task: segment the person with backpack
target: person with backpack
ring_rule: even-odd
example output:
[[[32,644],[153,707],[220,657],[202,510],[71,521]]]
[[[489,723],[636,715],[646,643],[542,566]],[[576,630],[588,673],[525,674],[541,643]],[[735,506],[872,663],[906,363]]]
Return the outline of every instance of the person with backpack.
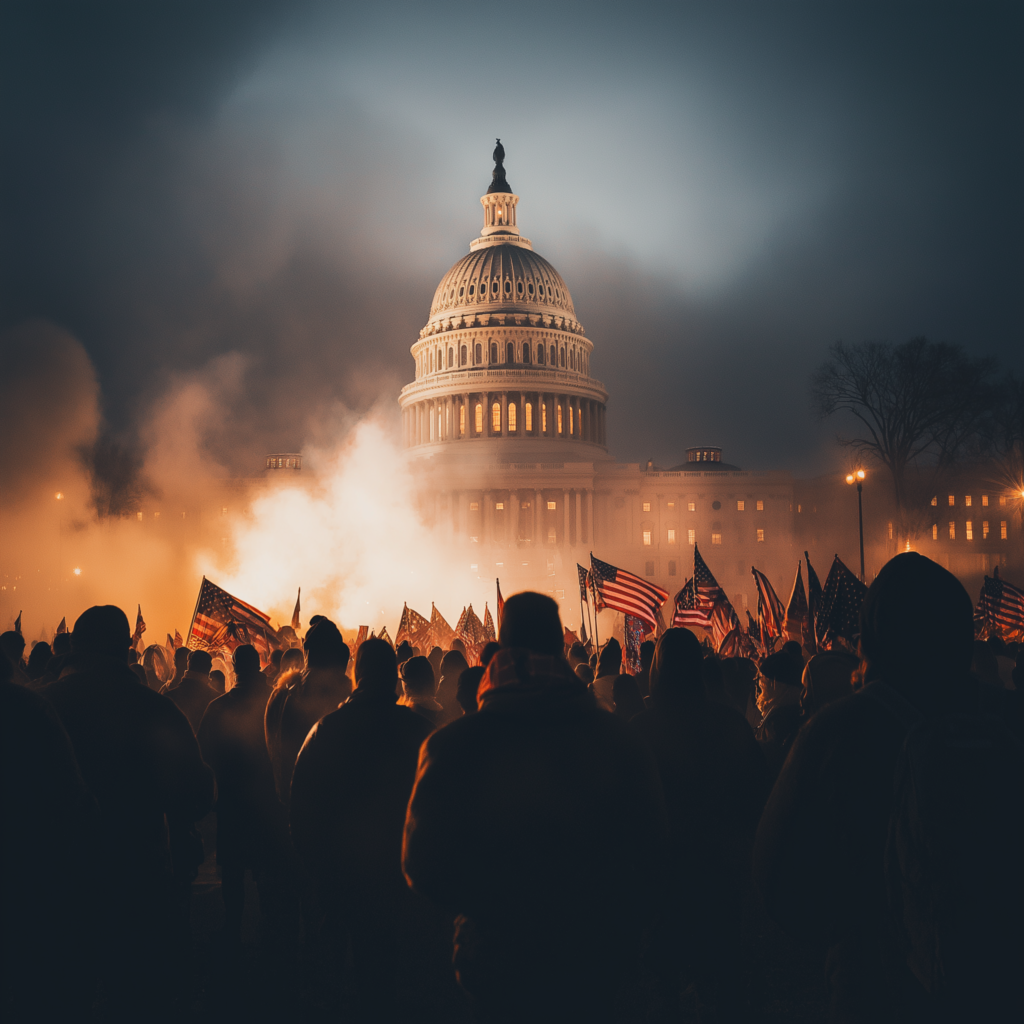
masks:
[[[870,586],[862,611],[863,677],[872,680],[860,690],[821,709],[798,734],[761,818],[754,850],[754,876],[768,914],[794,937],[828,947],[829,1021],[1020,1020],[1022,822],[1024,803],[1021,710],[1016,695],[980,684],[969,675],[973,649],[973,604],[960,582],[940,565],[916,553],[905,553],[889,561]]]

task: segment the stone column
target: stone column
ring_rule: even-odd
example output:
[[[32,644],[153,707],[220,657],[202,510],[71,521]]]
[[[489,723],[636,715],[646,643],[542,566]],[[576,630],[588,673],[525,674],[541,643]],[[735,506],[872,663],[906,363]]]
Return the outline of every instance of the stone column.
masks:
[[[492,538],[492,530],[491,519],[493,503],[493,498],[491,492],[484,490],[481,494],[480,525],[480,542],[481,546],[490,543]]]
[[[575,517],[575,537],[576,545],[579,546],[582,541],[582,492],[578,490],[574,493]]]
[[[570,495],[567,489],[563,491],[562,499],[563,501],[563,546],[568,549],[571,545],[571,531],[570,508],[569,501]]]
[[[593,545],[594,541],[594,494],[593,490],[586,490],[584,494],[586,509],[584,521],[585,521],[585,533],[584,542],[588,545]]]
[[[508,427],[507,408],[508,403],[507,394],[503,392],[500,397],[501,411],[501,429],[500,433],[502,437],[508,436],[507,425]]]
[[[520,511],[518,494],[514,491],[510,491],[506,509],[507,513],[508,532],[506,539],[509,548],[516,548],[518,540],[519,518]]]

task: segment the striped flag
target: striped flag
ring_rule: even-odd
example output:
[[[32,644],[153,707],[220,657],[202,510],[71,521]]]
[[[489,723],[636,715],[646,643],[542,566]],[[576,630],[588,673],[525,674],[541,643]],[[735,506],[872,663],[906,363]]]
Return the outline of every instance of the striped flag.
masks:
[[[497,623],[498,632],[500,635],[504,606],[505,602],[500,589],[500,579],[496,579],[496,584],[497,596],[496,601]]]
[[[814,630],[819,644],[829,650],[838,637],[852,643],[860,631],[860,613],[867,591],[866,585],[853,574],[836,555],[823,589]]]
[[[758,620],[763,641],[767,649],[775,638],[784,636],[786,615],[785,609],[767,577],[752,566],[751,570],[758,593]]]
[[[193,619],[185,646],[191,649],[215,650],[224,648],[231,650],[245,644],[251,644],[269,654],[271,638],[276,639],[276,632],[269,627],[270,616],[218,587],[203,576],[200,592]]]
[[[431,646],[437,646],[444,650],[450,650],[452,641],[455,637],[455,633],[433,603],[430,625]]]
[[[710,622],[708,613],[697,609],[694,587],[692,577],[675,596],[675,610],[672,622],[672,627],[710,629]]]
[[[590,585],[590,574],[588,570],[577,563],[580,598],[585,605],[588,601],[588,596]]]
[[[485,640],[488,642],[496,640],[496,636],[494,622],[486,602],[485,603],[485,613],[483,621]]]
[[[1024,591],[1003,580],[999,575],[998,566],[993,577],[985,576],[978,604],[979,615],[988,626],[991,633],[1006,637],[1012,637],[1024,631]]]
[[[670,595],[667,591],[627,571],[615,567],[596,558],[591,554],[591,574],[594,581],[599,610],[604,607],[631,615],[650,625],[654,630],[657,626],[657,612]]]
[[[693,581],[695,588],[695,595],[696,607],[706,611],[709,617],[715,605],[723,594],[715,578],[707,566],[699,552],[698,546],[694,544],[694,564]]]
[[[291,628],[297,632],[300,628],[300,609],[301,587],[299,587],[298,590],[297,597],[290,624]]]
[[[138,604],[137,619],[132,639],[132,646],[138,648],[143,634],[147,628],[141,612],[141,604]],[[19,616],[19,625],[20,623],[20,614]]]
[[[175,629],[173,641],[175,649],[177,649],[185,645],[180,633]]]
[[[406,641],[422,650],[429,651],[429,639],[430,623],[428,619],[409,607],[406,602],[396,636],[396,646]]]

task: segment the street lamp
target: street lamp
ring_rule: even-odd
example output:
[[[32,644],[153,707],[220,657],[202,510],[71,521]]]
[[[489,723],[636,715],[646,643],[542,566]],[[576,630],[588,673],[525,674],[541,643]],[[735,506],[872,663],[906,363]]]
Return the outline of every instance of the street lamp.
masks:
[[[864,544],[863,537],[862,485],[866,475],[864,469],[859,469],[852,473],[846,475],[846,482],[849,484],[856,482],[858,497],[859,529],[860,557],[860,578],[863,583],[865,579]]]

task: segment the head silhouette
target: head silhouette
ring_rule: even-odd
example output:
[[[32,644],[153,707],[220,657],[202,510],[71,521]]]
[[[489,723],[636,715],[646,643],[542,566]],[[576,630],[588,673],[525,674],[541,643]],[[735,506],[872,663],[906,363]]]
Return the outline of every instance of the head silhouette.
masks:
[[[485,669],[495,654],[501,649],[501,645],[496,641],[489,641],[484,647],[481,652],[480,658],[481,666]]]
[[[317,617],[316,621],[307,632],[303,642],[307,663],[310,668],[327,668],[336,667],[344,671],[349,661],[350,651],[336,625],[330,620],[324,617]]]
[[[440,664],[440,678],[448,680],[459,677],[468,667],[467,660],[461,652],[453,649],[445,654]]]
[[[389,691],[394,694],[398,680],[396,652],[387,641],[377,638],[373,638],[363,642],[358,649],[355,669],[356,685],[358,690]]]
[[[260,671],[260,658],[257,650],[252,644],[243,644],[234,649],[232,662],[236,678],[241,682],[255,677]]]
[[[884,566],[869,588],[861,613],[861,651],[872,669],[893,686],[940,684],[964,677],[969,671],[973,654],[974,630],[972,601],[960,581],[937,563],[914,551],[895,556]]]
[[[408,695],[422,695],[433,696],[436,689],[436,683],[433,669],[426,657],[418,656],[409,659],[403,663],[401,671],[404,692]]]
[[[502,648],[524,648],[558,658],[563,655],[563,631],[557,603],[548,596],[533,592],[523,592],[509,597],[504,606],[499,639]]]
[[[621,667],[622,657],[622,650],[619,641],[611,638],[600,653],[597,672],[597,676],[618,675]]]
[[[466,715],[474,713],[478,710],[477,697],[479,687],[485,671],[484,667],[476,666],[465,670],[459,678],[456,694],[456,700]]]
[[[53,652],[55,656],[63,656],[71,653],[71,633],[60,633],[55,636],[52,645]]]
[[[200,650],[190,652],[188,660],[188,670],[199,674],[208,675],[212,667],[212,656],[206,651]]]
[[[45,671],[48,662],[52,656],[52,652],[49,644],[44,641],[39,641],[33,647],[27,662],[27,671],[31,679],[37,679],[41,677]]]
[[[13,664],[18,664],[21,660],[26,644],[22,634],[12,630],[0,634],[0,648],[3,652]]]
[[[131,631],[127,617],[121,609],[111,605],[90,607],[76,620],[72,634],[72,650],[75,654],[107,656],[127,663],[127,654],[131,641]]]
[[[650,675],[650,687],[652,699],[656,706],[663,707],[684,702],[698,701],[704,699],[703,666],[703,650],[697,638],[690,630],[678,627],[667,630],[657,642]]]
[[[645,640],[640,647],[640,660],[642,669],[649,670],[653,662],[654,655],[656,646],[656,642],[652,640]]]

